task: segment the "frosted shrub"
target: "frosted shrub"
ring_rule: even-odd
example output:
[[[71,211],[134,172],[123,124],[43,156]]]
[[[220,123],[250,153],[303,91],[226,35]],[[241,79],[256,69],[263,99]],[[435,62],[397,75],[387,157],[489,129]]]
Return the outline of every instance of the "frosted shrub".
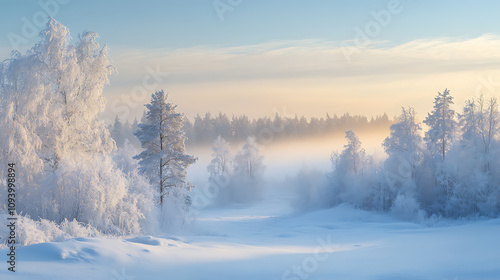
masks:
[[[169,195],[165,198],[163,206],[161,208],[162,214],[160,217],[160,227],[162,231],[170,234],[177,233],[183,230],[186,223],[187,211],[189,211],[188,203],[186,200],[189,196],[186,190],[179,187],[178,189],[170,191]]]
[[[392,214],[401,219],[410,221],[421,222],[425,219],[425,212],[421,210],[419,204],[415,198],[410,196],[404,195],[398,195],[394,201],[393,205],[391,209]]]
[[[350,203],[358,207],[365,207],[368,199],[370,187],[371,187],[375,169],[372,157],[366,155],[365,149],[362,148],[361,142],[353,131],[346,131],[346,135],[347,143],[341,153],[334,152],[331,157],[333,169],[330,175],[331,179],[332,198],[332,205],[340,204],[344,202]]]
[[[145,217],[137,208],[136,201],[129,193],[129,182],[122,172],[115,167],[111,159],[106,156],[97,156],[92,159],[83,160],[83,158],[77,162],[65,162],[62,166],[56,173],[56,183],[54,191],[56,208],[54,207],[53,219],[57,221],[62,221],[65,219],[75,219],[81,222],[90,224],[105,233],[112,234],[136,234],[140,232],[139,220]]]
[[[99,231],[91,226],[86,226],[74,220],[71,222],[65,220],[59,225],[54,222],[43,219],[36,221],[33,220],[28,217],[24,217],[20,216],[18,220],[18,226],[17,230],[18,236],[17,242],[22,245],[27,245],[46,242],[57,241],[61,241],[76,237],[87,237],[99,235]]]
[[[159,230],[159,225],[158,220],[159,214],[159,210],[157,206],[158,197],[155,195],[155,191],[150,184],[148,179],[143,176],[139,173],[139,166],[138,161],[132,158],[138,153],[136,148],[126,140],[125,141],[124,146],[113,154],[113,160],[118,168],[123,172],[123,176],[127,179],[128,193],[133,200],[139,212],[143,214],[143,218],[139,218],[139,225],[142,233],[153,234]]]

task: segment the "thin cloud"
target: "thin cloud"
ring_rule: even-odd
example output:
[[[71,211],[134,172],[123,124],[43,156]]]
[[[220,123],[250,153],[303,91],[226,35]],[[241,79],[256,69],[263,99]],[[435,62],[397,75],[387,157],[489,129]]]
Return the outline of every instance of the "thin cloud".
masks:
[[[477,38],[460,40],[448,38],[443,38],[428,40],[418,40],[388,48],[361,48],[359,54],[355,54],[351,63],[346,61],[339,43],[314,40],[273,42],[265,44],[224,48],[201,47],[177,50],[116,50],[113,55],[117,65],[125,81],[134,81],[135,72],[144,68],[136,66],[161,65],[172,74],[173,82],[186,83],[198,83],[261,79],[265,80],[274,79],[321,77],[325,78],[365,76],[370,75],[410,73],[423,71],[434,72],[482,70],[486,68],[493,68],[500,63],[500,37],[489,34]]]
[[[144,67],[158,68],[171,74],[164,83],[158,86],[173,92],[176,101],[191,115],[208,111],[245,112],[249,114],[268,114],[277,106],[287,106],[294,109],[296,114],[313,115],[322,115],[327,112],[345,112],[375,114],[386,112],[397,115],[401,106],[412,104],[423,114],[430,109],[434,95],[448,86],[456,96],[457,106],[466,98],[472,96],[482,77],[498,75],[500,63],[500,37],[492,34],[488,34],[475,38],[442,38],[417,40],[385,48],[382,43],[361,49],[352,58],[350,63],[345,59],[340,42],[333,42],[317,40],[279,41],[263,44],[222,48],[206,47],[173,50],[163,49],[149,50],[111,49],[111,56],[120,73],[112,78],[112,84],[106,91],[110,100],[129,93],[134,87],[142,84],[142,79],[147,73]],[[238,97],[242,102],[226,103]],[[192,99],[204,105],[193,104]]]

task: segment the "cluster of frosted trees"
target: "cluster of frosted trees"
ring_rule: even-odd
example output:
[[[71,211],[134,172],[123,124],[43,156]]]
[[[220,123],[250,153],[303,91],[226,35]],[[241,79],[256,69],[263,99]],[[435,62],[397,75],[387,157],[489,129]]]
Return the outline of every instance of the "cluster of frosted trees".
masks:
[[[133,146],[133,147],[140,148],[141,144],[137,137],[133,134],[139,129],[139,123],[136,118],[131,124],[127,119],[124,123],[121,121],[117,115],[113,124],[108,126],[110,133],[112,137],[115,141],[117,148],[121,148],[126,147],[127,143]],[[145,116],[141,121],[145,123]]]
[[[387,211],[391,211],[400,216],[413,219],[433,215],[452,217],[475,216],[497,216],[500,209],[500,143],[498,138],[500,131],[500,116],[496,98],[486,99],[482,97],[466,101],[461,113],[456,113],[453,108],[453,99],[448,89],[436,95],[433,112],[429,113],[423,122],[428,126],[428,130],[422,136],[422,127],[416,120],[415,111],[411,108],[403,109],[398,121],[390,127],[391,133],[382,144],[389,158],[380,164],[374,163],[373,159],[365,153],[360,141],[352,130],[345,133],[348,142],[343,151],[332,155],[333,170],[326,181],[319,186],[298,185],[301,193],[298,204],[307,207],[314,205],[325,207],[347,202],[362,208]],[[302,172],[298,177],[297,183],[312,175]]]
[[[212,159],[207,169],[209,173],[209,187],[213,192],[213,204],[224,205],[234,203],[249,203],[259,199],[262,194],[264,185],[263,174],[264,171],[263,158],[260,154],[260,148],[253,137],[249,137],[239,151],[234,156],[231,150],[230,144],[220,136],[215,141],[212,150]]]
[[[41,41],[25,54],[15,52],[12,57],[0,65],[0,176],[4,179],[7,163],[16,163],[16,211],[22,215],[23,230],[33,232],[41,228],[40,234],[46,234],[66,228],[76,232],[80,230],[110,234],[134,234],[154,230],[161,225],[161,206],[167,196],[180,197],[180,205],[185,206],[189,205],[189,198],[184,189],[189,190],[190,186],[185,179],[185,169],[196,160],[184,154],[184,137],[182,131],[182,116],[175,112],[175,106],[168,103],[162,91],[154,94],[151,102],[148,106],[147,123],[137,124],[137,135],[145,151],[134,158],[129,149],[116,150],[116,144],[104,122],[97,115],[104,110],[105,102],[102,92],[108,81],[108,75],[115,70],[110,64],[106,47],[101,48],[97,42],[98,35],[91,32],[82,33],[74,44],[70,44],[70,35],[68,29],[53,19],[50,19],[45,30],[40,33]],[[5,192],[0,192],[0,212],[6,212]],[[38,241],[47,241],[44,236]]]
[[[287,117],[277,114],[272,118],[268,117],[263,117],[252,120],[245,115],[239,116],[234,116],[230,119],[226,114],[220,113],[214,117],[208,112],[204,117],[196,116],[193,123],[185,118],[184,129],[188,138],[187,145],[202,144],[211,144],[219,136],[232,143],[245,141],[250,136],[259,136],[259,132],[271,129],[273,131],[276,138],[294,138],[310,136],[324,135],[337,132],[342,132],[349,128],[358,130],[369,129],[376,130],[388,128],[392,123],[386,114],[368,120],[368,117],[356,115],[352,116],[347,113],[339,117],[335,114],[332,118],[328,113],[325,118],[318,118],[314,117],[309,120],[304,117]]]

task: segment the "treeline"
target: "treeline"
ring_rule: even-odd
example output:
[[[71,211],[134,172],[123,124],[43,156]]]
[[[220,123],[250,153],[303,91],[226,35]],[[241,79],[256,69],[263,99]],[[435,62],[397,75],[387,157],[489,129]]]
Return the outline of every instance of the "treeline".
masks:
[[[313,117],[309,119],[303,116],[287,117],[277,114],[273,117],[262,117],[255,119],[251,119],[245,115],[228,117],[225,113],[220,113],[214,116],[210,113],[206,113],[204,117],[197,115],[192,122],[185,116],[183,120],[183,130],[187,138],[186,145],[194,145],[213,144],[217,137],[220,136],[227,141],[231,143],[238,143],[246,141],[248,137],[255,137],[258,141],[272,137],[275,139],[293,139],[314,136],[325,135],[333,133],[342,133],[347,130],[353,130],[360,131],[370,129],[377,130],[384,129],[388,129],[394,121],[390,119],[386,113],[369,119],[365,116],[346,113],[340,116],[326,114],[326,116],[321,118]],[[109,125],[110,132],[118,147],[122,147],[126,140],[135,146],[140,147],[139,142],[133,133],[138,129],[138,123],[137,118],[132,124],[128,120],[124,123],[116,116],[114,124]],[[144,116],[141,121],[144,122]]]
[[[313,136],[324,135],[337,132],[342,132],[349,129],[354,129],[358,131],[368,129],[378,129],[382,128],[386,129],[393,123],[386,114],[380,115],[369,119],[365,116],[357,115],[350,115],[348,112],[340,116],[334,115],[333,117],[328,114],[324,117],[319,118],[313,117],[309,119],[303,116],[286,117],[277,113],[274,117],[262,117],[255,119],[251,119],[245,115],[228,117],[226,114],[220,113],[216,116],[206,113],[204,117],[197,115],[192,122],[186,118],[184,121],[184,129],[188,145],[201,144],[212,144],[219,135],[229,142],[243,142],[249,137],[256,137],[257,140],[268,137],[271,132],[274,139],[289,139]]]
[[[135,148],[140,148],[141,146],[139,139],[133,133],[139,130],[139,124],[136,118],[131,124],[128,120],[124,123],[116,116],[114,123],[108,126],[110,134],[115,141],[117,147],[120,148],[124,146],[125,142],[132,144]]]

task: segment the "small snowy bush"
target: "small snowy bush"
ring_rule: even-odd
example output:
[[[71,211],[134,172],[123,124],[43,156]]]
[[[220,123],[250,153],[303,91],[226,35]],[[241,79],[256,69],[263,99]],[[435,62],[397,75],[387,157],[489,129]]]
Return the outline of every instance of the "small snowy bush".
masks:
[[[410,221],[420,222],[424,221],[425,217],[425,212],[421,210],[419,204],[415,198],[410,196],[404,195],[398,195],[394,201],[394,203],[391,209],[392,214],[399,218]]]
[[[79,237],[84,237],[99,236],[100,232],[96,229],[88,225],[85,225],[74,220],[70,222],[66,219],[60,224],[44,219],[41,219],[37,221],[32,220],[30,217],[24,216],[19,216],[17,221],[16,234],[16,242],[23,246],[45,242],[62,241],[72,238]],[[6,241],[9,234],[8,228],[6,222],[3,222],[0,232],[1,240]],[[7,215],[0,215],[0,217],[3,221],[7,221]]]

